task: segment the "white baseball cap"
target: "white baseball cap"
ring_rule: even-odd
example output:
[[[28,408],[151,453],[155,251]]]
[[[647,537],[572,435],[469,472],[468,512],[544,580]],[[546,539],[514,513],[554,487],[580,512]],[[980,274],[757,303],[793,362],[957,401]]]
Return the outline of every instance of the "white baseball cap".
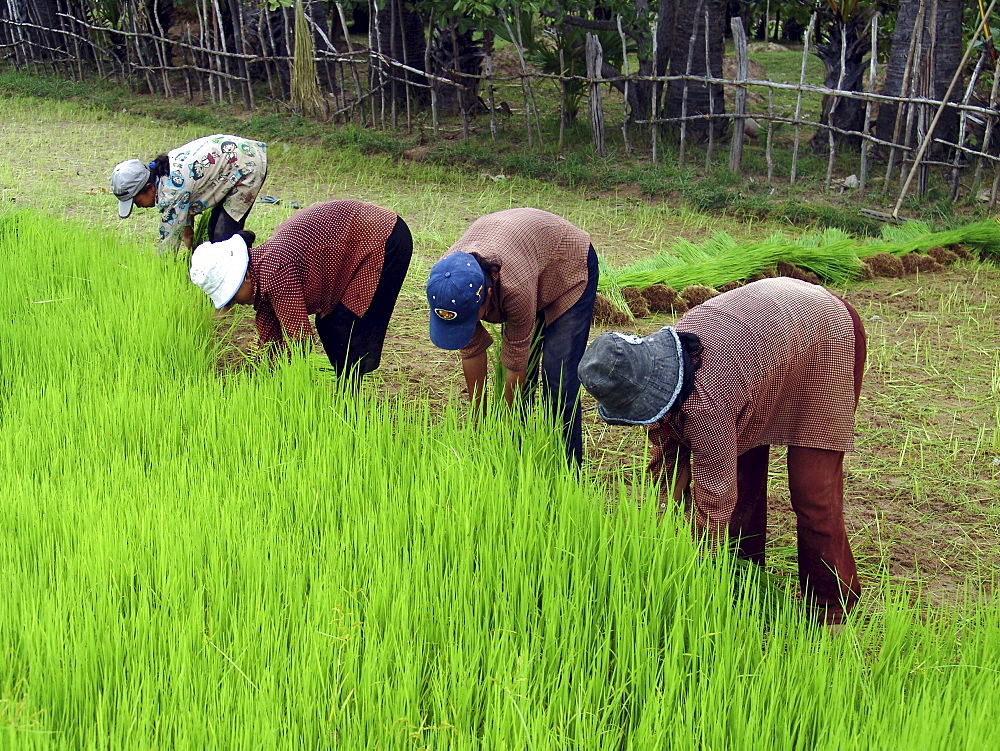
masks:
[[[216,309],[220,309],[230,302],[243,283],[249,263],[249,255],[245,240],[238,234],[226,240],[218,242],[205,242],[198,246],[192,254],[189,274],[191,281],[210,297]]]
[[[134,197],[143,190],[150,180],[151,174],[150,168],[138,159],[130,159],[116,165],[111,174],[111,190],[119,200],[119,216],[126,219],[131,213]]]

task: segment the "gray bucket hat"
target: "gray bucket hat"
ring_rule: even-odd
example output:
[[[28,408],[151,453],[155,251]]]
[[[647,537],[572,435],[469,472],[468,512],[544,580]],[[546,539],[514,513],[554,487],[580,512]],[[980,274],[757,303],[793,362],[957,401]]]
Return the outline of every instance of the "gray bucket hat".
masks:
[[[683,382],[683,355],[679,338],[673,327],[668,326],[644,338],[612,331],[601,334],[589,345],[578,367],[579,377],[586,390],[596,398],[601,417],[608,423],[626,425],[648,425],[661,419],[675,402]]]

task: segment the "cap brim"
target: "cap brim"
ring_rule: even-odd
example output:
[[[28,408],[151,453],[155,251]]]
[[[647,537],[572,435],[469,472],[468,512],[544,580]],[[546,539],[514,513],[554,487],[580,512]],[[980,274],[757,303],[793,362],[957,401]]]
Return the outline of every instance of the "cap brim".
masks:
[[[133,199],[128,199],[126,200],[120,200],[119,205],[118,211],[120,218],[125,218],[129,217],[133,207]]]
[[[450,350],[456,350],[461,349],[468,345],[473,338],[478,320],[475,316],[466,321],[459,323],[451,323],[441,320],[431,310],[430,315],[430,337],[433,344],[441,349]]]

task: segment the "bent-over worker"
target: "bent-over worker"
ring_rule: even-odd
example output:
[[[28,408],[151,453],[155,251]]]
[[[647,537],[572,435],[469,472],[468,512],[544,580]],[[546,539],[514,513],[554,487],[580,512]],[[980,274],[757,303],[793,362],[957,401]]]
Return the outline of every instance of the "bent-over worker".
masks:
[[[356,200],[335,200],[303,209],[281,224],[270,239],[248,250],[244,232],[222,242],[202,244],[192,253],[190,279],[210,296],[217,310],[233,304],[252,305],[256,312],[256,324],[261,343],[283,348],[285,341],[308,342],[318,336],[337,374],[363,376],[379,367],[386,331],[412,255],[412,236],[404,220],[390,210]],[[310,322],[309,315],[315,315],[315,331]]]
[[[160,155],[147,164],[132,158],[116,165],[111,176],[111,190],[119,200],[119,216],[124,219],[130,215],[133,204],[142,208],[157,207],[160,212],[160,252],[177,251],[182,241],[189,250],[192,246],[194,217],[211,208],[207,238],[213,242],[225,240],[242,230],[267,175],[267,147],[265,143],[232,135],[217,134],[198,139]]]
[[[766,489],[770,445],[788,445],[787,465],[791,503],[797,518],[799,580],[803,595],[819,622],[835,626],[859,599],[860,585],[843,515],[843,455],[853,448],[854,422],[866,356],[866,335],[855,309],[822,287],[786,277],[757,281],[718,296],[690,310],[678,322],[644,338],[610,332],[596,337],[579,365],[582,384],[598,401],[600,415],[611,424],[648,426],[652,458],[650,470],[661,482],[663,505],[673,485],[673,500],[687,502],[697,531],[715,541],[735,539],[739,557],[763,565],[767,515]],[[688,491],[693,479],[693,500]]]
[[[598,261],[589,234],[559,216],[534,208],[515,208],[479,217],[432,269],[427,285],[431,342],[444,349],[459,350],[468,391],[476,410],[482,406],[488,370],[487,351],[493,340],[480,321],[503,323],[500,359],[505,369],[505,399],[512,406],[517,392],[528,392],[538,378],[538,363],[530,368],[536,322],[541,331],[541,380],[543,404],[561,419],[568,458],[578,466],[583,454],[577,368],[586,346],[593,314],[598,278]]]

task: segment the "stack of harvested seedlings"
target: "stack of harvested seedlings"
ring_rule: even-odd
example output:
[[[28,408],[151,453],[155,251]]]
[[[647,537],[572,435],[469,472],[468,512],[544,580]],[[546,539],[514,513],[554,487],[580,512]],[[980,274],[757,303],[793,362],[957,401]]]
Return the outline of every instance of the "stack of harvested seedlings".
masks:
[[[956,253],[941,246],[935,246],[926,251],[927,255],[942,265],[947,265],[955,261],[958,257]]]
[[[687,311],[689,307],[688,303],[670,286],[662,284],[654,284],[643,290],[643,295],[650,311],[654,313],[674,313],[679,314]]]
[[[612,326],[624,325],[630,322],[629,316],[614,306],[614,305],[605,295],[598,293],[595,299],[593,322],[597,324]]]
[[[869,256],[863,260],[864,268],[863,266],[862,278],[869,279],[880,277],[898,278],[904,275],[905,269],[902,261],[893,254],[881,252]]]
[[[910,274],[920,272],[924,273],[941,270],[944,267],[930,256],[914,252],[902,256],[900,260],[903,264],[905,273]]]
[[[639,318],[649,317],[650,311],[642,292],[638,289],[634,287],[622,287],[621,292],[627,304],[629,309],[634,317]]]
[[[680,295],[688,304],[691,309],[720,294],[715,289],[702,285],[689,285],[681,291]]]
[[[783,261],[779,261],[776,265],[776,272],[778,276],[788,277],[805,281],[817,285],[821,283],[819,276],[814,272],[802,269],[794,264]]]

